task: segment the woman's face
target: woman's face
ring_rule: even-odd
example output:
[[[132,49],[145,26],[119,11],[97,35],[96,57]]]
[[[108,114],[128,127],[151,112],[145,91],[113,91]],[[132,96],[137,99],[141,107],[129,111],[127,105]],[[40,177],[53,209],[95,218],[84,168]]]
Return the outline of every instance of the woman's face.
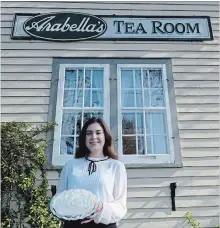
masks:
[[[103,149],[105,142],[105,137],[103,129],[99,123],[94,123],[90,125],[89,125],[86,131],[86,147],[88,148],[91,153],[95,154],[99,154],[103,153]]]

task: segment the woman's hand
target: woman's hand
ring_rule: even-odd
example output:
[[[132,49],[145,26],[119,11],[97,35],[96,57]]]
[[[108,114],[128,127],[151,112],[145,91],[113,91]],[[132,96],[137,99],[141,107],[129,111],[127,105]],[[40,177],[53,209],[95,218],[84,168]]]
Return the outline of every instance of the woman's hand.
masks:
[[[94,213],[94,214],[88,217],[87,216],[88,220],[86,220],[80,223],[82,224],[91,222],[101,211],[103,207],[103,204],[100,200],[99,205],[97,209]]]

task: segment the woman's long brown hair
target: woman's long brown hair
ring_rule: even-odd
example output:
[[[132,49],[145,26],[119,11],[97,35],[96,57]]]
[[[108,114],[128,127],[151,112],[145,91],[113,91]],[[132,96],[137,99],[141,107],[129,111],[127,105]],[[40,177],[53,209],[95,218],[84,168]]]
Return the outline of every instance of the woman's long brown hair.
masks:
[[[86,131],[89,125],[93,124],[94,123],[98,123],[102,127],[105,137],[105,143],[103,149],[103,153],[104,155],[117,160],[118,158],[117,154],[116,153],[113,148],[113,140],[109,129],[104,121],[100,118],[92,117],[85,123],[80,133],[79,138],[79,148],[76,150],[75,157],[76,158],[88,157],[90,152],[85,143],[86,139]]]

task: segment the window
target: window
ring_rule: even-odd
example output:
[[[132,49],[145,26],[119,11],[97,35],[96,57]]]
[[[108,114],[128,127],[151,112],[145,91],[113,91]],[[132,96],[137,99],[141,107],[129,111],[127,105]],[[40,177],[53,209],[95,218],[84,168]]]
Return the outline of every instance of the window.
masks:
[[[55,130],[53,157],[52,164],[57,165],[63,164],[73,156],[74,152],[78,146],[78,142],[79,132],[86,120],[93,116],[104,118],[109,125],[109,99],[108,95],[109,81],[109,65],[70,65],[64,64],[60,66],[58,88],[57,95],[56,116],[55,120],[58,125]]]
[[[120,159],[125,163],[153,163],[164,162],[166,163],[173,162],[173,152],[172,143],[169,143],[169,136],[171,133],[169,127],[171,123],[169,112],[169,100],[168,98],[166,70],[164,65],[153,64],[145,65],[125,65],[117,65],[118,85],[118,95],[119,99],[118,108],[118,117],[120,125],[118,129],[119,141],[119,150]]]
[[[58,59],[55,64],[53,77],[57,77],[58,83],[51,88],[51,103],[55,116],[51,119],[56,121],[58,125],[55,129],[54,134],[54,142],[51,150],[52,156],[52,164],[56,166],[62,166],[67,160],[71,159],[78,145],[79,132],[86,120],[93,116],[102,117],[110,127],[115,141],[115,148],[118,153],[120,160],[129,165],[160,166],[181,166],[181,161],[174,92],[171,68],[171,63],[167,60],[135,60],[113,59],[96,59],[72,60]],[[52,97],[56,93],[56,101]]]

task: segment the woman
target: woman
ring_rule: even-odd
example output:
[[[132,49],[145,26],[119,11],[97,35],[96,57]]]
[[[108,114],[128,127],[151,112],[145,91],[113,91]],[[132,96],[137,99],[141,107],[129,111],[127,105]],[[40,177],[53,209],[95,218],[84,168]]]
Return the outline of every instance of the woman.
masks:
[[[95,194],[99,201],[99,206],[96,212],[92,215],[84,220],[70,221],[65,221],[64,228],[117,228],[117,224],[125,215],[127,211],[126,203],[127,197],[127,179],[126,170],[124,164],[117,160],[117,156],[113,149],[112,138],[106,125],[102,119],[93,117],[84,124],[79,136],[79,147],[75,155],[75,159],[68,161],[62,170],[58,186],[57,193],[70,189],[85,189]]]

